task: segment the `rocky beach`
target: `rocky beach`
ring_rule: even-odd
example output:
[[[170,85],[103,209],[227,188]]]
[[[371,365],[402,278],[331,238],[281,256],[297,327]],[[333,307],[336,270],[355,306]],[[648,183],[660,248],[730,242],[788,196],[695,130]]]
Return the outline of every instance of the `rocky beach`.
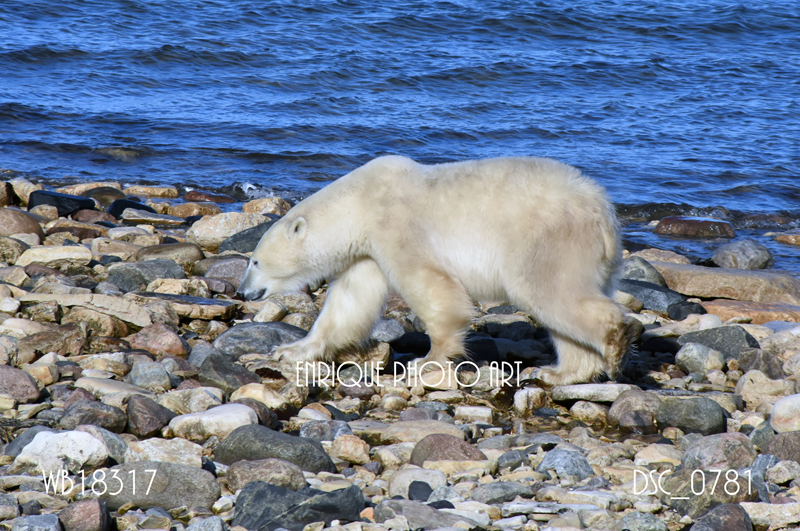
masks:
[[[531,317],[500,301],[480,301],[467,343],[470,356],[457,375],[435,370],[415,379],[399,370],[429,350],[425,326],[398,296],[391,297],[364,350],[350,353],[329,383],[309,379],[309,368],[274,361],[272,349],[300,338],[310,329],[325,299],[326,284],[259,302],[237,300],[235,292],[259,238],[292,204],[276,196],[253,200],[230,212],[231,197],[197,190],[182,195],[172,186],[123,186],[114,181],[75,184],[53,190],[20,177],[0,184],[0,527],[14,531],[185,531],[408,531],[416,529],[702,531],[798,529],[800,520],[800,280],[794,272],[771,270],[775,258],[763,245],[737,236],[727,220],[668,216],[650,227],[659,234],[717,242],[715,254],[695,263],[678,253],[651,248],[627,252],[616,298],[636,324],[636,344],[618,381],[542,388],[529,378],[534,368],[556,361],[548,335]],[[800,230],[768,236],[781,245],[800,246]]]

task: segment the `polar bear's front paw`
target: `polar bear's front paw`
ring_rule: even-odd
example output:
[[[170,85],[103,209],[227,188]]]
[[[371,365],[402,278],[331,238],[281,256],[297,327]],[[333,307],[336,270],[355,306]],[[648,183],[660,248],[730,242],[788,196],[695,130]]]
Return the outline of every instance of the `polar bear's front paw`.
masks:
[[[563,376],[553,369],[548,367],[542,367],[533,370],[531,373],[530,380],[534,380],[538,383],[540,383],[545,387],[550,387],[561,384],[564,379]]]
[[[272,352],[274,359],[282,363],[300,363],[313,362],[323,358],[320,354],[321,350],[318,348],[314,348],[314,344],[299,342],[289,344],[276,347]]]

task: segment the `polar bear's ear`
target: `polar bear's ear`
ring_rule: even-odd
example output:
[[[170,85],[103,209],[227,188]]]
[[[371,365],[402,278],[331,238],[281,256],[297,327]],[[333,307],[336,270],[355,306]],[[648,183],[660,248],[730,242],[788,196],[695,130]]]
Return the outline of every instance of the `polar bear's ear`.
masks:
[[[297,217],[290,225],[288,229],[288,234],[289,239],[297,237],[302,238],[305,234],[307,228],[307,224],[306,220],[302,217]]]

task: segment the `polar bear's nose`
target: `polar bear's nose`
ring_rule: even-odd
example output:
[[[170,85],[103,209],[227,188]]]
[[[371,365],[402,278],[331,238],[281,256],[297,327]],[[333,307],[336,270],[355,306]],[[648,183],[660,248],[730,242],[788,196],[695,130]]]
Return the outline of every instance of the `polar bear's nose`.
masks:
[[[258,290],[250,290],[248,289],[242,290],[240,286],[240,290],[236,292],[241,295],[244,300],[249,301],[258,300],[262,298],[265,293],[266,289],[263,288]]]

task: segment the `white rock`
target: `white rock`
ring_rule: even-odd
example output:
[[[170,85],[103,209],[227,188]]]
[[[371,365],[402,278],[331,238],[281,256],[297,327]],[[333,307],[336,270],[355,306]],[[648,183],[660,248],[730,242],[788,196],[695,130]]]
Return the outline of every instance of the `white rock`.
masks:
[[[775,402],[772,408],[770,416],[770,423],[772,427],[777,433],[781,433],[800,430],[800,394],[794,394],[780,399]]]
[[[20,306],[20,302],[13,298],[9,297],[7,298],[0,299],[0,312],[11,314],[15,314],[18,310]]]
[[[203,450],[201,446],[186,440],[178,438],[168,440],[157,438],[151,438],[143,441],[132,441],[128,443],[128,448],[125,455],[125,462],[146,461],[154,461],[174,463],[197,467],[201,467]]]
[[[15,265],[23,267],[32,263],[39,263],[51,267],[56,267],[68,263],[87,265],[92,259],[92,255],[91,250],[81,245],[69,246],[44,246],[31,248],[25,251],[17,260]]]
[[[474,422],[479,423],[492,424],[493,418],[493,412],[491,408],[483,406],[458,406],[455,411],[455,420],[462,420],[466,422]]]
[[[404,498],[408,498],[408,488],[413,481],[421,481],[426,483],[433,489],[439,486],[447,485],[447,480],[446,476],[443,472],[436,470],[429,470],[413,467],[403,469],[393,473],[389,479],[388,488],[388,496],[391,497],[399,495]]]
[[[174,391],[169,392],[159,396],[157,402],[168,409],[179,415],[201,412],[222,404],[224,396],[223,391],[217,388],[209,387],[199,387],[199,388]]]
[[[251,398],[260,401],[269,408],[275,410],[280,410],[286,407],[287,403],[285,398],[280,394],[262,384],[254,383],[250,383],[242,386],[231,394],[231,402],[235,401],[241,398]]]
[[[181,415],[172,419],[169,424],[169,429],[174,436],[196,441],[204,441],[210,437],[215,435],[221,439],[225,438],[235,429],[241,426],[258,423],[257,415],[253,409],[242,404],[231,403],[215,407],[206,411]]]
[[[22,451],[15,460],[12,468],[17,470],[34,468],[31,472],[33,475],[57,473],[61,470],[68,470],[74,474],[83,469],[92,469],[104,463],[108,457],[107,449],[103,443],[88,433],[76,431],[66,432],[39,432],[34,438]]]
[[[625,391],[633,389],[640,389],[636,386],[627,384],[606,383],[604,384],[580,384],[554,387],[552,391],[552,396],[554,401],[571,400],[582,400],[594,402],[614,402],[619,395]]]
[[[101,398],[108,394],[117,393],[126,393],[130,395],[136,394],[145,396],[149,398],[155,398],[154,394],[139,387],[134,385],[119,381],[100,378],[86,377],[81,377],[75,383],[75,387],[82,388],[91,393],[97,398]]]
[[[546,406],[546,391],[537,387],[529,387],[517,390],[514,396],[514,409],[518,416],[523,417],[530,415],[534,411]]]

